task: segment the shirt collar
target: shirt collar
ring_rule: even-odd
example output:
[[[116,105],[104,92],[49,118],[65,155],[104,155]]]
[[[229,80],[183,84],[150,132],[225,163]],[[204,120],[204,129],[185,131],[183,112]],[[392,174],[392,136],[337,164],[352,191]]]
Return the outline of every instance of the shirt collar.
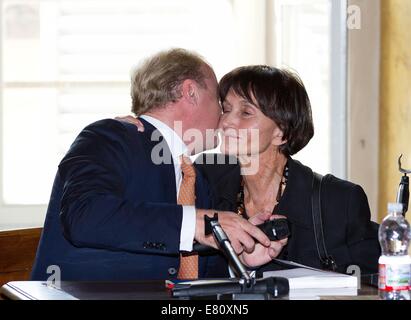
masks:
[[[145,115],[141,115],[140,118],[142,118],[154,126],[159,131],[166,141],[170,150],[175,163],[179,163],[179,157],[182,155],[190,156],[188,154],[188,149],[186,145],[177,133],[171,128],[163,122],[151,116]]]

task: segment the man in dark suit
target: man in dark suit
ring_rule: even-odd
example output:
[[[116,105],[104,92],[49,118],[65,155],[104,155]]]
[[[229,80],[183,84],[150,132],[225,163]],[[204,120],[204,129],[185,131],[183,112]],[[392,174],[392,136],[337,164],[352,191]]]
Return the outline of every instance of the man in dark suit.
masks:
[[[61,269],[61,280],[127,280],[225,276],[227,272],[226,264],[221,262],[221,256],[203,257],[191,253],[194,241],[217,248],[214,238],[204,235],[204,215],[212,216],[214,211],[210,210],[209,187],[199,172],[195,171],[187,159],[192,154],[215,147],[216,141],[214,134],[207,134],[207,130],[215,131],[221,113],[217,91],[217,82],[212,68],[197,55],[179,48],[159,53],[148,59],[136,70],[132,80],[132,98],[133,112],[138,115],[146,128],[145,132],[138,132],[133,125],[115,120],[101,120],[86,127],[78,136],[61,162],[56,176],[32,275],[32,280],[44,280],[48,278],[48,267],[54,265]],[[255,239],[266,246],[270,245],[269,239],[256,227],[232,212],[225,212],[219,216],[219,221],[231,240],[236,251],[252,251],[255,245]],[[191,273],[183,273],[183,261]]]

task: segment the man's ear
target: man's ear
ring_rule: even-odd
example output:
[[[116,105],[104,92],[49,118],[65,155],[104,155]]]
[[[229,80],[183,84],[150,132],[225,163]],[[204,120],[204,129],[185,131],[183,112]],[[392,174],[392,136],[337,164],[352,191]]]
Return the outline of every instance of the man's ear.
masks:
[[[198,101],[198,87],[195,81],[194,81],[190,79],[186,79],[182,84],[181,90],[182,96],[182,98],[186,99],[189,103],[194,104],[196,105]]]

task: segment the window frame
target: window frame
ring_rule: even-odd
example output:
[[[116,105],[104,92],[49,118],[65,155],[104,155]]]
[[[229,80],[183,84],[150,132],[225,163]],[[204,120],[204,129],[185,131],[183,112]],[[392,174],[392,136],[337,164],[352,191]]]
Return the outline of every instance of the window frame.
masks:
[[[343,179],[347,179],[347,100],[347,33],[347,0],[342,0],[338,1],[331,1],[331,36],[330,78],[331,82],[330,91],[330,159],[330,169],[336,176]]]

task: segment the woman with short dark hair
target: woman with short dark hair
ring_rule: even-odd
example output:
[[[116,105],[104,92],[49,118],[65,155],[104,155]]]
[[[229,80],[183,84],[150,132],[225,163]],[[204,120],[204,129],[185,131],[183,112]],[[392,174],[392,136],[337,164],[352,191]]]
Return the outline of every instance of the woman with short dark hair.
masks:
[[[240,67],[225,75],[220,81],[219,92],[223,110],[219,125],[222,135],[221,150],[224,155],[226,164],[219,164],[222,160],[215,160],[222,155],[203,155],[199,162],[204,163],[198,166],[210,183],[212,189],[213,209],[235,211],[247,218],[266,213],[275,217],[281,215],[287,218],[291,231],[287,241],[281,240],[276,248],[274,245],[270,256],[293,261],[314,267],[332,269],[345,273],[349,265],[359,265],[363,274],[377,272],[380,249],[377,236],[377,225],[370,221],[370,211],[366,195],[361,187],[328,174],[322,179],[319,191],[314,190],[315,181],[320,181],[309,168],[290,157],[306,146],[313,136],[314,132],[310,102],[303,83],[298,76],[288,71],[262,65]],[[258,270],[262,271],[276,267],[262,253],[262,259],[256,259],[256,254],[243,252],[242,259],[249,267],[263,266]],[[239,160],[236,164],[229,160],[226,156],[235,156]],[[267,250],[257,245],[255,250]],[[320,203],[316,209],[317,200]]]
[[[284,217],[288,222],[290,233],[287,238],[271,242],[270,248],[257,244],[252,252],[243,251],[240,255],[241,261],[249,267],[261,272],[279,268],[278,261],[273,262],[274,258],[288,260],[318,268],[333,270],[345,273],[350,265],[359,266],[362,274],[376,273],[378,269],[378,259],[380,255],[380,248],[378,240],[378,225],[370,220],[370,211],[366,195],[360,186],[330,175],[322,177],[316,174],[310,168],[290,157],[305,147],[314,135],[314,131],[310,101],[301,79],[290,71],[262,65],[240,67],[226,74],[219,82],[219,95],[223,110],[219,123],[222,138],[220,147],[222,154],[202,154],[196,161],[197,167],[207,179],[211,188],[212,208],[216,210],[233,211],[256,224]],[[141,128],[141,123],[136,119],[126,117],[126,121],[134,123]]]
[[[314,130],[312,118],[310,101],[304,86],[301,80],[297,75],[285,70],[278,69],[263,65],[240,67],[227,74],[220,80],[219,87],[220,99],[223,105],[231,89],[237,95],[256,107],[267,117],[274,121],[277,126],[281,129],[285,143],[279,146],[279,151],[286,156],[293,155],[299,151],[310,141],[314,134]]]

